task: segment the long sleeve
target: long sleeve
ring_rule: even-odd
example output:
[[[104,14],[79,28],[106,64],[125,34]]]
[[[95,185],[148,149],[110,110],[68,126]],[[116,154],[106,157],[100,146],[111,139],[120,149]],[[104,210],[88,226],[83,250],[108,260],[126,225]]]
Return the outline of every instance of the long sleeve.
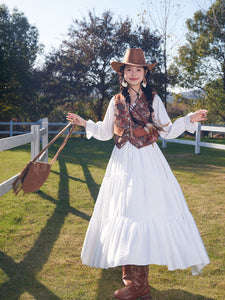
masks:
[[[110,101],[109,105],[108,107],[103,121],[99,121],[96,123],[91,120],[89,120],[87,121],[86,130],[86,135],[89,140],[92,136],[97,139],[100,140],[104,141],[109,140],[113,137],[113,133],[114,113],[114,96]]]
[[[163,127],[164,131],[160,131],[159,133],[162,138],[167,139],[171,139],[176,138],[181,135],[184,131],[187,131],[191,133],[194,133],[196,129],[196,123],[191,123],[190,118],[191,113],[190,113],[184,117],[182,117],[178,118],[173,124],[171,121],[161,100],[159,96],[155,95],[153,102],[153,106],[154,112],[153,120],[158,126]]]

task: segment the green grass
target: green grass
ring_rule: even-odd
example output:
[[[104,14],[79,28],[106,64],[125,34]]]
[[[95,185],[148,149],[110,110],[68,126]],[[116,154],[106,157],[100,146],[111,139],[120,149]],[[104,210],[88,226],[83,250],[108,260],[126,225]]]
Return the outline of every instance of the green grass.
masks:
[[[93,209],[95,201],[113,145],[113,141],[103,142],[71,138],[69,142],[52,169],[49,179],[38,192],[25,195],[20,193],[16,198],[11,191],[0,198],[0,300],[11,300],[18,299],[22,300],[33,299],[44,300],[53,299],[69,300],[96,299],[100,300],[111,299],[115,289],[122,287],[120,267],[107,270],[92,268],[82,265],[80,255],[84,237]],[[190,209],[194,217],[210,257],[211,263],[205,267],[201,276],[191,276],[190,270],[168,272],[165,266],[150,266],[149,282],[151,287],[153,299],[168,300],[185,299],[212,299],[225,300],[225,250],[224,235],[225,205],[224,201],[225,185],[225,152],[213,149],[201,148],[201,154],[195,155],[193,146],[168,143],[168,147],[163,151],[182,188]],[[30,158],[30,147],[28,145],[0,153],[1,170],[0,175],[0,183],[18,173]],[[59,140],[50,150],[49,156],[52,157],[59,145]]]

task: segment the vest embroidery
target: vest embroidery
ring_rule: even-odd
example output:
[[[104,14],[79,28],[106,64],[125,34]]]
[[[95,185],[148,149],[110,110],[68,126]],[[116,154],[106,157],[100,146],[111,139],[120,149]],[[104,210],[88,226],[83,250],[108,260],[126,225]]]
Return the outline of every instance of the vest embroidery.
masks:
[[[125,145],[128,140],[132,145],[138,148],[144,147],[154,143],[158,140],[159,135],[157,129],[153,128],[150,134],[146,132],[141,125],[134,123],[130,116],[129,109],[122,94],[120,93],[115,96],[114,123],[114,140],[116,145],[119,149]],[[148,123],[149,118],[150,114],[147,101],[145,98],[144,92],[142,95],[134,107],[133,106],[132,112],[133,116],[137,119]]]

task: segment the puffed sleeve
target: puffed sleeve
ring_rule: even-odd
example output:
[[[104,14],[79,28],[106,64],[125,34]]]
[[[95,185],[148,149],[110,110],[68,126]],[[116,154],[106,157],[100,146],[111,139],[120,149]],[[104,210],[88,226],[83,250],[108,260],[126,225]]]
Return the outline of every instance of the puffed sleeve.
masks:
[[[158,126],[163,128],[165,130],[159,132],[160,136],[165,139],[171,139],[176,138],[181,135],[184,131],[187,131],[191,133],[194,133],[196,129],[196,123],[192,123],[190,120],[190,115],[193,113],[190,113],[184,117],[181,117],[177,119],[174,123],[172,123],[168,115],[164,105],[162,101],[158,95],[155,95],[153,102],[153,107],[154,111],[153,116],[153,120]]]
[[[93,122],[92,120],[88,120],[86,126],[86,136],[89,140],[93,135],[94,138],[104,141],[109,140],[113,137],[113,133],[114,113],[114,96],[110,101],[110,102],[108,107],[103,121]]]

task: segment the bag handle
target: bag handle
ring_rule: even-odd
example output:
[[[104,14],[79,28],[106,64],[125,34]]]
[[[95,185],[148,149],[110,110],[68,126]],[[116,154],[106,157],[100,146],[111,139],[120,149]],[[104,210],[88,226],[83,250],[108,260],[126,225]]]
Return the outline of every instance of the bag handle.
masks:
[[[33,158],[32,162],[35,162],[50,146],[62,135],[71,124],[71,122],[69,122],[52,140],[38,153],[36,157]],[[76,125],[74,124],[72,127],[64,140],[63,144],[62,144],[57,152],[53,158],[50,164],[53,165],[53,164],[64,147],[69,138],[73,132]]]
[[[74,124],[71,128],[69,132],[65,138],[62,144],[55,155],[50,163],[51,165],[52,166],[56,160],[62,150],[67,142],[69,138],[72,134],[76,125]]]

